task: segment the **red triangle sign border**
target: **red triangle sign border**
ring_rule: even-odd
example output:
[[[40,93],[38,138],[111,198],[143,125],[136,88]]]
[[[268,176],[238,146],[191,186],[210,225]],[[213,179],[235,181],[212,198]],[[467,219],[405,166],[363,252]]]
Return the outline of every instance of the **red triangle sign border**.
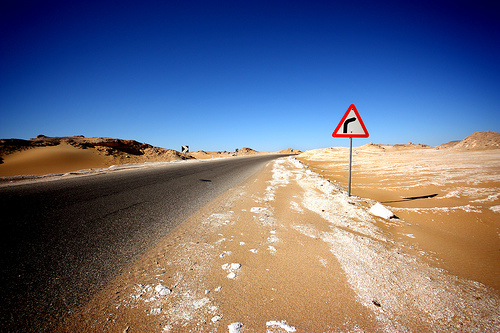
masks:
[[[365,126],[363,121],[358,112],[354,104],[351,104],[344,115],[342,119],[332,134],[332,137],[336,137],[365,138],[369,137],[369,134]],[[343,125],[351,110],[353,110],[364,132],[364,134],[353,134],[348,133],[344,134],[340,133],[340,135],[338,132]]]

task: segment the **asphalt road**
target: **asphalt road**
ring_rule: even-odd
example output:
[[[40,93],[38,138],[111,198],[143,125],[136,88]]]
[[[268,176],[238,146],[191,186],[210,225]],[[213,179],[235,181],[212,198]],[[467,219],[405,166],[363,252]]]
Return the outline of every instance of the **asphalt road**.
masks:
[[[42,332],[51,331],[69,314],[87,301],[137,256],[144,253],[174,228],[199,209],[225,191],[239,184],[258,171],[268,162],[282,155],[265,155],[253,157],[225,159],[192,163],[175,163],[166,166],[122,171],[0,188],[1,235],[0,276],[0,332]]]

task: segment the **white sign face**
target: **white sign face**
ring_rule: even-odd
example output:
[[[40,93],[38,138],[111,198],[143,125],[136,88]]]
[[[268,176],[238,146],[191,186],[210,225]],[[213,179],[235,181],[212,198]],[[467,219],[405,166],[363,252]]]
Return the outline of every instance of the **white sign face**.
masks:
[[[361,135],[365,134],[358,117],[356,115],[354,111],[354,109],[350,109],[348,115],[344,121],[342,125],[338,134],[350,134]]]
[[[354,104],[351,104],[344,116],[335,130],[332,135],[334,137],[368,137],[369,135],[367,130]]]

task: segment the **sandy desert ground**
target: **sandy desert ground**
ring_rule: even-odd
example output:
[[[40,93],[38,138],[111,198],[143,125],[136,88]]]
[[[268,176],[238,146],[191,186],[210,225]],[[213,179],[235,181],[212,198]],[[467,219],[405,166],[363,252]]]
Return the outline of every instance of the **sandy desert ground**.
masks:
[[[436,148],[422,147],[414,145],[385,146],[371,144],[353,149],[353,176],[352,195],[373,199],[385,205],[405,223],[387,224],[386,231],[400,235],[399,241],[405,241],[433,254],[437,265],[455,274],[481,282],[493,287],[500,293],[500,149],[483,149],[487,147],[484,133],[473,140],[474,136],[469,137],[457,146],[444,145]],[[300,160],[327,179],[347,188],[348,172],[348,148],[331,148],[306,152],[299,157]]]
[[[344,148],[329,148],[306,152],[296,157],[284,157],[268,165],[264,171],[222,195],[194,215],[127,269],[84,307],[72,315],[57,331],[116,332],[353,332],[450,331],[487,332],[500,330],[500,209],[500,149],[484,144],[484,135],[476,135],[475,147],[458,142],[434,148],[411,145],[384,146],[372,144],[356,148],[354,153],[352,197],[348,197],[346,190],[348,150]],[[369,212],[380,202],[399,218],[381,218]]]

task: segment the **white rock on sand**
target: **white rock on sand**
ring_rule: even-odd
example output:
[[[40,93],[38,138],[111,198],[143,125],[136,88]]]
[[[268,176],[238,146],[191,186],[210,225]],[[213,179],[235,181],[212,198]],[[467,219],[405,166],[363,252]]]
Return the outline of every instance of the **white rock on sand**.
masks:
[[[155,291],[161,296],[165,296],[171,293],[172,291],[172,290],[166,287],[161,284],[159,284],[155,287]]]
[[[376,203],[375,205],[370,208],[369,212],[373,215],[386,219],[389,219],[394,217],[395,215],[391,211],[381,204],[380,203]]]
[[[228,263],[221,265],[222,269],[232,271],[237,270],[241,268],[241,264],[237,263],[232,263],[230,264]]]
[[[230,323],[232,324],[228,325],[229,333],[238,333],[242,332],[243,324],[244,323],[237,322],[235,323]]]
[[[266,326],[277,326],[283,329],[287,332],[295,332],[296,330],[296,328],[287,324],[286,325],[286,321],[270,321],[266,323]]]
[[[215,316],[210,320],[214,323],[215,323],[221,320],[223,318],[220,316]]]
[[[237,263],[230,263],[232,264],[227,263],[222,265],[222,269],[228,271],[229,273],[227,276],[227,278],[232,279],[236,278],[237,274],[234,272],[241,268],[241,264]]]

